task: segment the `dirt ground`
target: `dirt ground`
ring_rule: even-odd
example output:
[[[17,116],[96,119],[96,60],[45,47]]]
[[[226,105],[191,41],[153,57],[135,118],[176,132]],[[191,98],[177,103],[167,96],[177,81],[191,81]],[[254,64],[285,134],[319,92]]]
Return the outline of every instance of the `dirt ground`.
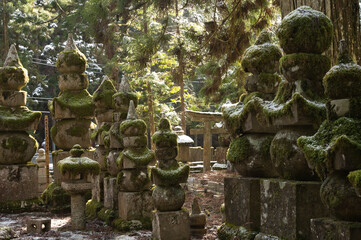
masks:
[[[124,234],[115,231],[101,221],[97,220],[88,220],[86,227],[87,231],[71,231],[70,226],[70,214],[35,213],[7,214],[0,213],[0,228],[9,227],[13,230],[14,236],[18,237],[15,239],[34,240],[59,240],[63,239],[72,240],[99,239],[145,240],[151,239],[151,231],[138,231]],[[186,200],[184,207],[190,210],[194,198],[197,197],[202,211],[206,212],[207,218],[207,233],[202,237],[191,237],[195,239],[212,240],[217,238],[216,233],[217,228],[222,222],[222,215],[220,211],[220,207],[224,200],[223,194],[219,194],[207,192],[200,186],[197,190],[186,190]],[[26,220],[32,217],[43,217],[52,219],[52,227],[51,231],[42,234],[26,233]],[[189,176],[201,179],[217,182],[223,182],[224,177],[235,175],[226,171],[214,171],[216,172],[202,173],[193,173]]]

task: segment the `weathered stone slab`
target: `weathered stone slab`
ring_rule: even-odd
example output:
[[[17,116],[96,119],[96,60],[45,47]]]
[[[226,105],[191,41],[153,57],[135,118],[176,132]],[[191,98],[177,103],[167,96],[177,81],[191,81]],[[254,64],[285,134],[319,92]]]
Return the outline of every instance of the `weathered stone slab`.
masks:
[[[120,170],[120,168],[118,167],[116,162],[118,157],[119,157],[120,152],[115,150],[114,150],[110,152],[109,153],[106,160],[107,162],[106,167],[107,165],[107,170],[111,176],[116,177]]]
[[[113,109],[109,109],[105,111],[99,111],[97,108],[95,111],[95,116],[97,120],[98,123],[105,122],[112,122],[113,118],[113,114],[114,110]]]
[[[99,175],[92,176],[92,199],[98,202],[103,202],[104,198],[104,179],[107,174],[107,172],[105,171],[101,171]]]
[[[145,191],[141,192],[118,192],[118,209],[119,217],[125,220],[138,220],[142,218],[151,218],[154,207],[152,197],[150,191]]]
[[[80,90],[87,89],[89,85],[89,83],[88,76],[85,74],[81,74],[74,73],[70,74],[62,74],[58,76],[59,89],[62,91],[67,90],[72,90],[72,91],[76,90]]]
[[[2,105],[10,107],[14,107],[25,106],[27,101],[27,92],[25,91],[18,91],[4,90],[0,90],[0,105]]]
[[[279,179],[262,179],[260,184],[261,216],[261,232],[277,236],[281,238],[290,239],[311,239],[310,223],[310,219],[320,217],[327,216],[328,213],[321,201],[319,191],[320,193],[321,182],[290,181]]]
[[[361,239],[361,222],[356,222],[338,221],[333,219],[327,218],[319,218],[317,219],[311,219],[311,229],[312,237],[309,239],[316,240],[357,240]]]
[[[231,178],[224,178],[224,185],[225,207],[226,222],[235,225],[240,226],[244,226],[250,229],[255,230],[259,229],[260,225],[260,178],[249,178],[233,177]]]
[[[254,240],[283,240],[279,238],[279,237],[266,234],[262,233],[258,233],[255,237]]]
[[[160,212],[158,211],[154,213],[153,218],[152,224],[153,234],[153,239],[160,240],[167,240],[171,239],[174,240],[186,240],[190,239],[190,231],[189,216],[188,212],[180,210],[182,211]]]
[[[94,152],[94,156],[93,160],[97,161],[100,164],[101,170],[107,170],[106,166],[106,158],[108,154],[108,150],[103,146],[98,146]]]
[[[32,199],[38,197],[38,175],[37,171],[38,169],[37,165],[33,164],[28,164],[26,165],[0,165],[0,202],[6,201],[10,201],[25,200]]]
[[[112,209],[115,209],[118,205],[118,187],[116,182],[116,178],[110,177],[105,177],[104,180],[104,207]]]
[[[118,178],[118,182],[119,186],[122,191],[141,191],[148,190],[150,189],[152,184],[149,178],[147,168],[145,167],[141,167],[143,168],[129,169],[123,169],[122,172],[122,177]]]

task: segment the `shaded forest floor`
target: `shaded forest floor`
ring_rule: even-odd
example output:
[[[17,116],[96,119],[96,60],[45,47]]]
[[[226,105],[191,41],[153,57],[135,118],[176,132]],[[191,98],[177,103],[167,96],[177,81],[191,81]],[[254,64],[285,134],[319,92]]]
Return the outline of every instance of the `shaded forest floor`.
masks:
[[[54,214],[46,212],[30,212],[32,213],[10,214],[6,214],[0,213],[0,228],[6,227],[10,227],[16,239],[33,240],[43,240],[47,239],[52,240],[65,239],[69,240],[102,239],[146,240],[150,240],[152,235],[151,231],[142,231],[123,233],[117,232],[103,222],[98,220],[87,220],[86,231],[71,231],[71,225],[70,214]],[[207,232],[204,236],[198,237],[192,237],[192,239],[212,240],[217,238],[216,233],[217,228],[222,222],[222,215],[220,211],[221,204],[224,202],[224,197],[222,193],[217,193],[206,190],[207,188],[200,184],[194,188],[186,190],[186,200],[184,207],[190,210],[194,198],[197,197],[202,211],[206,212],[207,218]],[[26,220],[31,217],[48,218],[52,218],[51,231],[42,234],[28,233],[26,231]],[[208,181],[223,183],[223,177],[235,175],[224,171],[215,171],[217,172],[201,173],[194,173],[190,174],[190,178],[201,179]]]

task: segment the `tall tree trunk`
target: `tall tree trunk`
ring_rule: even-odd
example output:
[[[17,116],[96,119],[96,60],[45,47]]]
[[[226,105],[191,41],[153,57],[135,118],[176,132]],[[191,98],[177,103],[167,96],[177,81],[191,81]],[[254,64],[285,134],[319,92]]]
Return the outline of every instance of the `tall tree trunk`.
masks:
[[[358,64],[361,64],[361,43],[360,20],[360,8],[358,0],[320,0],[316,1],[312,0],[281,0],[280,3],[282,17],[286,16],[290,11],[292,11],[300,6],[306,5],[311,7],[316,10],[322,11],[332,20],[334,27],[333,43],[332,44],[331,49],[327,54],[331,56],[335,65],[338,54],[338,44],[341,39],[345,39],[349,48],[349,52],[353,54],[354,59],[356,60]]]
[[[9,46],[8,31],[8,22],[6,8],[6,0],[2,0],[3,16],[3,25],[4,47],[4,57],[5,59],[9,50]]]
[[[181,122],[182,128],[186,135],[186,119],[185,114],[186,108],[184,94],[184,81],[183,74],[184,62],[184,58],[181,44],[182,43],[178,42],[180,49],[178,54],[177,55],[179,67],[178,65],[178,72],[177,76],[178,78],[178,82],[180,86],[180,90],[181,108]],[[178,19],[179,14],[178,5],[178,0],[175,1],[176,16]],[[177,24],[177,30],[178,38],[180,35],[180,31],[179,24]]]

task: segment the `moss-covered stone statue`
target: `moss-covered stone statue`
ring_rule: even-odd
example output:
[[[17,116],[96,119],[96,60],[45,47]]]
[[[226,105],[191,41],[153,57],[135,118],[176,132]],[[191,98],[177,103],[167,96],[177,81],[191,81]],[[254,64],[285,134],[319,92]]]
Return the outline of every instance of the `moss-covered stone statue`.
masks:
[[[361,104],[361,90],[359,87],[361,83],[361,67],[353,62],[347,52],[346,42],[342,40],[340,43],[338,64],[331,68],[324,77],[323,82],[325,88],[325,92],[329,99],[327,103],[328,118],[321,126],[315,135],[308,137],[302,137],[298,139],[298,144],[302,149],[311,168],[315,170],[323,182],[321,189],[321,197],[323,202],[337,219],[348,221],[361,221],[360,175],[361,163],[360,159],[361,153],[361,118],[360,114]]]
[[[58,148],[68,151],[72,148],[74,144],[79,144],[84,148],[89,148],[91,145],[89,129],[91,125],[91,121],[94,117],[94,105],[92,101],[92,97],[87,90],[89,83],[87,75],[84,74],[86,67],[86,59],[76,46],[73,39],[72,34],[69,34],[65,49],[58,55],[57,64],[57,70],[61,73],[58,78],[60,91],[59,96],[50,101],[48,105],[51,113],[53,117],[56,121],[51,130],[51,135],[52,139]]]
[[[100,167],[99,163],[86,157],[82,157],[82,155],[85,151],[81,147],[80,145],[76,144],[70,151],[71,156],[64,159],[58,162],[57,165],[60,171],[65,177],[64,181],[61,184],[62,188],[71,195],[71,216],[72,228],[75,230],[85,229],[85,193],[92,189],[92,183],[88,181],[88,175],[96,175],[100,173]]]
[[[38,144],[34,137],[29,134],[30,132],[34,133],[41,118],[41,113],[32,111],[25,106],[27,93],[21,90],[29,81],[28,73],[21,63],[15,45],[11,45],[3,67],[0,67],[0,193],[0,210],[8,211],[2,208],[3,204],[10,201],[28,200],[37,197],[38,180],[37,179],[37,166],[31,163],[31,159],[38,149]]]
[[[178,153],[177,138],[177,134],[171,130],[169,119],[161,119],[159,126],[159,130],[152,136],[152,140],[156,147],[157,166],[151,168],[151,174],[153,182],[156,186],[153,191],[152,195],[156,211],[153,218],[153,237],[156,239],[189,239],[190,229],[188,212],[181,210],[185,200],[185,194],[183,189],[180,185],[180,183],[186,183],[189,173],[189,165],[180,164],[176,159]],[[165,219],[177,219],[173,224]]]

